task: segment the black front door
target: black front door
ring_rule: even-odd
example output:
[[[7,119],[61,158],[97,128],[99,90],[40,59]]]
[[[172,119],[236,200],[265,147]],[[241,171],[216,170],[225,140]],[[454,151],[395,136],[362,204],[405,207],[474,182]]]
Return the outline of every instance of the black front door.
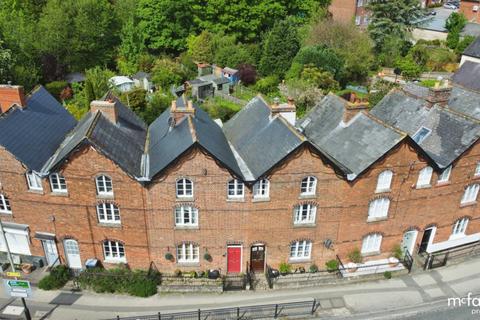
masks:
[[[254,272],[263,272],[264,270],[265,258],[265,246],[263,245],[253,245],[251,248],[251,270]]]
[[[426,252],[428,244],[429,244],[430,238],[432,233],[432,229],[429,229],[425,230],[421,241],[419,251],[418,253],[421,253]]]

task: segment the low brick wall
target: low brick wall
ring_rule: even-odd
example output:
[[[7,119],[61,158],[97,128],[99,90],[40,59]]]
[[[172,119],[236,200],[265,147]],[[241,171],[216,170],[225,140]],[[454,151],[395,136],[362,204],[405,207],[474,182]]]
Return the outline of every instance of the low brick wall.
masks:
[[[223,282],[221,278],[215,280],[204,278],[188,278],[184,277],[172,278],[162,278],[161,283],[157,288],[159,293],[173,292],[180,293],[223,293]]]

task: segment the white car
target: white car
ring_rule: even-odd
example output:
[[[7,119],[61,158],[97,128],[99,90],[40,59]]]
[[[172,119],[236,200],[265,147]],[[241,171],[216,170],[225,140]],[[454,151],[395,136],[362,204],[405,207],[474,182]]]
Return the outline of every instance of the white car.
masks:
[[[457,8],[456,6],[452,4],[447,3],[442,6],[447,9],[456,10]]]

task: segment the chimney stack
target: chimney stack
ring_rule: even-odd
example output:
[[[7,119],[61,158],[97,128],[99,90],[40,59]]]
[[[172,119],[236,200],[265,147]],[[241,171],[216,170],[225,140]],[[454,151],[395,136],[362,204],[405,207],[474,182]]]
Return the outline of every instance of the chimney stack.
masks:
[[[288,121],[291,125],[295,125],[296,119],[296,108],[293,97],[288,97],[287,102],[288,103],[284,103],[280,104],[280,102],[279,98],[274,98],[274,102],[270,107],[272,116],[278,115],[279,114],[280,115]]]
[[[9,84],[7,85],[0,85],[0,113],[4,113],[8,111],[14,104],[18,105],[22,108],[25,107],[25,96],[24,91],[22,86],[11,85]]]
[[[183,100],[183,106],[178,106],[176,100],[173,100],[171,106],[170,110],[171,116],[174,120],[177,125],[185,116],[192,115],[194,115],[195,111],[192,100],[181,99]]]
[[[118,120],[117,107],[116,109],[115,102],[111,100],[104,101],[102,100],[96,100],[91,102],[90,107],[90,111],[93,113],[99,111],[107,118],[113,123],[116,124]]]
[[[435,85],[433,88],[429,88],[428,94],[426,99],[427,103],[427,107],[429,108],[433,107],[433,105],[437,104],[442,107],[447,105],[451,94],[452,88],[448,80],[444,80],[440,79]]]

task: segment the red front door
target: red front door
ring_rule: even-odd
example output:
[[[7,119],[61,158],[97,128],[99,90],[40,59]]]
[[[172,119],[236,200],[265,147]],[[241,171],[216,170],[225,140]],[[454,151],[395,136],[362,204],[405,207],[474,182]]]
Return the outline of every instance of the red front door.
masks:
[[[241,247],[228,247],[227,250],[227,272],[230,273],[237,273],[241,272],[241,251],[242,251]]]

